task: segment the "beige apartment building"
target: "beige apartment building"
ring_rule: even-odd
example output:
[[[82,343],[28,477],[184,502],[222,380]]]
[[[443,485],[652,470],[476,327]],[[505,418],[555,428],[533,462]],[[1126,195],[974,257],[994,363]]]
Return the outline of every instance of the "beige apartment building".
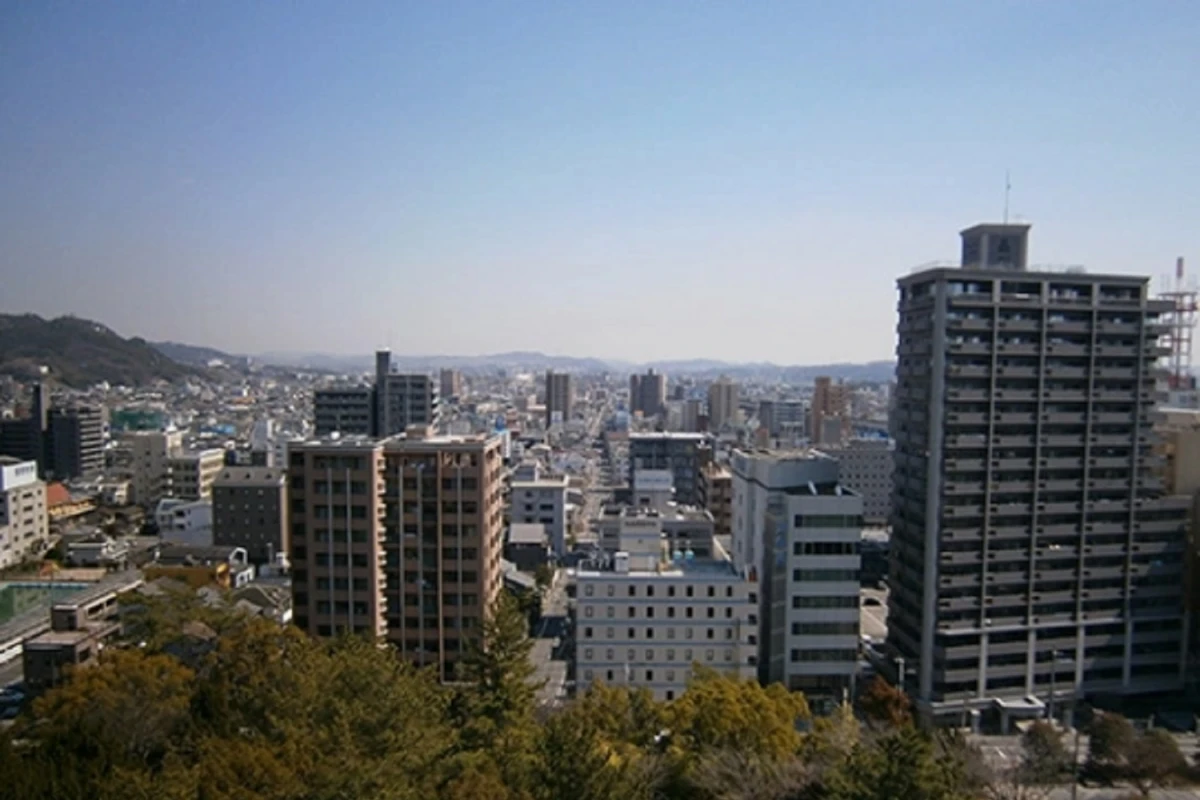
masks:
[[[430,435],[429,429],[414,426],[403,436],[385,440],[386,582],[388,637],[403,655],[422,666],[438,664],[442,680],[454,679],[455,664],[465,655],[468,642],[481,634],[484,614],[494,604],[502,585],[500,563],[503,547],[502,455],[500,437]]]
[[[126,441],[130,445],[131,461],[130,501],[151,509],[162,498],[170,495],[170,459],[182,451],[182,435],[178,432],[153,431],[128,434]]]
[[[433,435],[427,427],[413,427],[404,435],[377,441],[359,438],[308,442],[294,446],[289,453],[289,502],[294,613],[296,624],[313,635],[328,636],[345,629],[385,636],[403,656],[422,666],[438,666],[440,678],[451,681],[471,639],[480,636],[485,612],[494,604],[502,585],[500,566],[503,544],[502,461],[500,437]]]
[[[290,542],[294,624],[314,636],[331,636],[343,630],[381,638],[386,634],[384,587],[384,555],[383,452],[381,444],[369,439],[342,438],[299,443],[289,448],[289,515],[292,522]]]
[[[170,475],[170,496],[185,500],[206,500],[211,498],[213,483],[224,467],[224,451],[218,448],[179,452],[168,460]]]

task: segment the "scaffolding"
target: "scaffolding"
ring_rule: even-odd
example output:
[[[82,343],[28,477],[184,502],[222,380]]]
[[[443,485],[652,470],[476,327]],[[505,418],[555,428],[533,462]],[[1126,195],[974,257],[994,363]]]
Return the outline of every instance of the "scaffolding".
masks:
[[[1171,301],[1173,308],[1167,314],[1165,319],[1170,346],[1168,385],[1171,390],[1195,390],[1196,380],[1192,373],[1192,345],[1197,316],[1197,303],[1198,291],[1194,281],[1184,284],[1184,261],[1181,257],[1177,259],[1174,282],[1160,295],[1160,299]]]

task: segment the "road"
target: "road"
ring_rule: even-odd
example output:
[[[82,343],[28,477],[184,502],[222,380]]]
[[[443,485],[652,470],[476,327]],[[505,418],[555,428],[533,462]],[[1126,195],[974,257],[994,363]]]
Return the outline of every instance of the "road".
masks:
[[[543,611],[541,619],[533,632],[534,645],[531,657],[536,669],[535,679],[543,684],[538,693],[538,703],[544,705],[553,705],[566,700],[567,655],[571,646],[572,632],[569,628],[568,622],[565,574],[560,569],[556,574],[554,583],[543,600]]]

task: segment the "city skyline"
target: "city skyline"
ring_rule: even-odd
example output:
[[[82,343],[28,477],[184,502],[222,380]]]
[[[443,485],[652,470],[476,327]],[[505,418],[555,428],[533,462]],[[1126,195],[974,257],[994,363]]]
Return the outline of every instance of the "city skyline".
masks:
[[[787,364],[888,360],[894,347],[894,279],[918,264],[955,255],[958,229],[1002,218],[1009,171],[1012,217],[1034,222],[1031,263],[1081,264],[1099,273],[1167,276],[1177,256],[1197,253],[1189,132],[1200,122],[1188,76],[1196,73],[1200,8],[1162,1],[1154,15],[1124,4],[1023,4],[956,5],[928,2],[869,10],[775,5],[753,9],[617,3],[587,9],[530,7],[523,13],[450,5],[363,6],[355,17],[322,9],[136,4],[113,7],[22,7],[8,11],[0,31],[0,166],[7,178],[0,195],[5,311],[95,317],[125,334],[249,352],[292,350],[354,354],[382,344],[399,353],[480,353],[531,350],[640,361],[685,357]],[[680,347],[679,311],[698,321]]]

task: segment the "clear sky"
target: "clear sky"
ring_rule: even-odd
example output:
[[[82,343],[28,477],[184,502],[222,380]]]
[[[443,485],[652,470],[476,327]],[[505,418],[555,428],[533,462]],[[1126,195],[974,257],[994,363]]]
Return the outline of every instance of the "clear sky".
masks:
[[[1003,214],[1005,169],[1012,169],[1012,214],[1033,222],[1031,260],[1161,276],[1184,254],[1200,272],[1200,1],[972,2],[751,2],[619,0],[564,2],[122,2],[11,2],[0,5],[0,311],[94,317],[126,335],[171,339],[243,352],[281,350],[362,353],[384,343],[405,354],[478,354],[514,349],[637,360],[694,357],[803,363],[890,358],[894,347],[894,279],[918,263],[956,256],[958,229]]]

